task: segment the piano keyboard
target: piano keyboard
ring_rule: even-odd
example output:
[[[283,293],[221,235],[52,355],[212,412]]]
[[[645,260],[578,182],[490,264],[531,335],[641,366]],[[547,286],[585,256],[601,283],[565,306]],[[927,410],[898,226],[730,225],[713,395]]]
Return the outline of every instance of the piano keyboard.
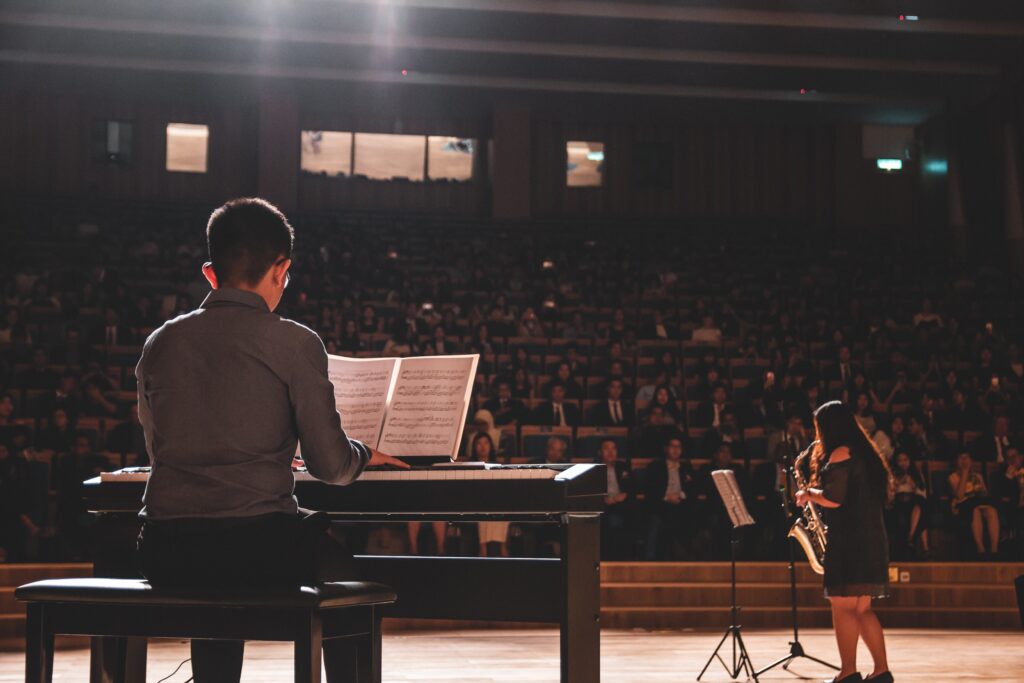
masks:
[[[474,480],[551,480],[562,474],[562,470],[549,468],[542,465],[507,465],[503,466],[449,466],[414,468],[410,470],[365,470],[356,481],[362,482],[373,481],[451,481]],[[127,468],[122,470],[101,473],[100,482],[147,482],[149,475],[149,468]],[[304,470],[295,472],[295,481],[316,481],[314,477]]]

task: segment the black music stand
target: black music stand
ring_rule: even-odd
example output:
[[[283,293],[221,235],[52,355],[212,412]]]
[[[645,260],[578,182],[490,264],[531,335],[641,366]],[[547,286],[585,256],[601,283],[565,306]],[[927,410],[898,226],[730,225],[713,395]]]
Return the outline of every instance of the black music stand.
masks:
[[[717,470],[711,473],[713,480],[729,515],[732,524],[731,541],[731,623],[720,641],[697,677],[699,682],[715,658],[720,661],[732,679],[736,680],[741,672],[746,671],[749,678],[758,679],[742,638],[741,626],[738,622],[740,609],[737,604],[736,589],[736,557],[739,540],[738,529],[755,523],[747,509],[732,470]],[[730,637],[732,642],[732,664],[727,663],[720,654],[721,647]]]
[[[798,658],[805,658],[822,665],[838,671],[840,667],[807,654],[799,640],[796,571],[795,566],[794,539],[787,537],[788,556],[789,560],[788,567],[790,577],[791,599],[791,615],[793,630],[793,640],[789,643],[790,649],[788,654],[755,673],[760,675],[780,665],[788,672],[791,661]],[[793,523],[795,515],[790,512],[790,506],[791,494],[790,485],[793,480],[792,469],[795,465],[791,462],[787,462],[785,483],[780,491],[782,508],[788,526]]]

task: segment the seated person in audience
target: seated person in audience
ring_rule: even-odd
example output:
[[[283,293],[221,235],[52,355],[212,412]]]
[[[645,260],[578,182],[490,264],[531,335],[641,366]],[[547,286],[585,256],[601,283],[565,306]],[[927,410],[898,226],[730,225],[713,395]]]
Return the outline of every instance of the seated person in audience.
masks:
[[[49,390],[37,397],[32,408],[32,415],[36,417],[44,417],[49,415],[58,408],[62,409],[73,422],[77,418],[81,409],[81,401],[78,390],[78,379],[74,372],[66,370],[61,375],[57,385],[54,389]]]
[[[81,415],[91,417],[106,417],[110,418],[118,416],[118,407],[117,403],[105,395],[98,384],[94,383],[89,383],[84,385],[83,390],[83,398],[81,406]]]
[[[129,410],[129,419],[116,425],[106,433],[107,449],[119,454],[135,456],[134,466],[144,466],[150,464],[146,448],[144,432],[139,416],[138,403],[132,403]]]
[[[1002,463],[1006,462],[1005,453],[1011,448],[1017,446],[1016,440],[1010,437],[1010,419],[1005,415],[999,415],[993,419],[991,430],[972,443],[972,454],[975,459],[981,462],[989,462]]]
[[[634,422],[634,407],[632,403],[623,399],[623,387],[621,379],[613,378],[608,381],[605,390],[605,398],[593,407],[588,418],[589,424],[596,426],[618,426],[631,427]]]
[[[69,325],[65,331],[64,342],[53,349],[50,356],[52,362],[74,368],[82,368],[92,361],[94,353],[91,346],[82,339],[80,328],[76,325]]]
[[[559,383],[564,387],[566,399],[576,401],[582,400],[584,393],[582,387],[573,375],[570,367],[567,362],[560,362],[557,367],[555,376],[546,384],[542,387],[541,392],[544,395],[549,395],[551,387],[553,383]]]
[[[732,405],[728,400],[728,395],[725,385],[720,383],[712,389],[711,400],[698,405],[694,416],[695,422],[694,426],[706,428],[713,427],[718,427],[721,423],[723,414],[727,411],[735,411]]]
[[[722,384],[722,370],[714,364],[701,369],[697,378],[697,382],[692,391],[688,390],[687,395],[689,400],[703,401],[704,402],[711,401],[715,388]]]
[[[490,521],[488,522],[478,522],[478,532],[479,554],[482,558],[493,555],[492,550],[496,550],[497,556],[508,557],[508,534],[510,523],[506,521]],[[497,455],[494,442],[490,434],[483,432],[479,432],[473,435],[471,442],[470,461],[490,463],[495,461]],[[440,524],[443,531],[445,522],[433,522],[435,526]]]
[[[1007,449],[1005,465],[995,473],[992,480],[994,497],[1002,506],[1008,523],[1016,538],[1018,553],[1024,550],[1024,454],[1016,447],[1012,446]]]
[[[875,433],[878,427],[875,415],[872,406],[872,400],[868,393],[863,391],[856,394],[854,416],[856,421],[869,436]]]
[[[649,522],[645,553],[647,560],[663,560],[676,559],[679,554],[675,546],[686,546],[692,538],[695,526],[692,510],[696,484],[692,467],[689,461],[683,458],[683,442],[681,437],[675,436],[668,439],[662,457],[652,460],[645,472],[644,484],[645,502],[649,518]]]
[[[861,372],[860,367],[852,363],[852,356],[850,347],[846,343],[839,346],[837,353],[837,363],[829,368],[825,376],[826,381],[835,381],[840,382],[843,387],[852,387],[853,377]]]
[[[941,425],[943,430],[966,431],[980,431],[982,420],[980,411],[973,402],[969,400],[964,391],[957,389],[951,394],[951,404],[941,416]]]
[[[347,318],[342,325],[342,333],[337,342],[338,352],[353,355],[365,350],[366,346],[361,338],[361,334],[357,322],[351,318]]]
[[[45,426],[40,431],[36,440],[36,447],[41,451],[51,456],[51,462],[56,463],[61,455],[68,453],[72,450],[75,438],[74,426],[67,413],[63,408],[55,408],[45,421]]]
[[[499,379],[496,383],[496,395],[484,402],[484,408],[491,412],[494,417],[494,423],[499,426],[519,423],[526,417],[527,409],[524,403],[519,399],[513,397],[512,386],[508,379]]]
[[[497,446],[500,442],[501,436],[501,431],[495,425],[495,421],[491,412],[485,408],[477,410],[474,414],[473,419],[473,423],[466,436],[466,445],[464,451],[466,457],[472,459],[475,436],[482,433],[489,435],[491,440],[492,450],[491,455],[497,456]]]
[[[371,305],[364,305],[361,310],[361,314],[358,324],[360,334],[371,335],[381,332],[381,325],[382,321],[378,319],[375,308]]]
[[[512,391],[512,396],[517,399],[527,400],[533,398],[534,392],[534,384],[531,376],[527,369],[520,367],[512,371],[512,381],[511,385]]]
[[[995,501],[989,494],[983,476],[973,469],[973,460],[969,451],[964,450],[957,457],[955,470],[948,477],[952,501],[952,509],[955,515],[969,526],[977,554],[985,557],[984,533],[987,529],[989,542],[988,551],[992,557],[998,553],[1000,531],[998,513]]]
[[[709,315],[705,315],[700,326],[694,329],[691,336],[691,341],[701,344],[713,345],[717,345],[721,344],[722,336],[722,331],[715,323],[713,317]]]
[[[632,525],[632,512],[630,500],[633,483],[631,472],[626,462],[620,460],[617,445],[614,439],[604,439],[599,446],[598,461],[606,467],[607,488],[604,500],[604,512],[601,519],[602,541],[602,558],[612,560],[623,560],[628,558],[627,533]]]
[[[32,508],[31,491],[32,485],[28,462],[20,453],[13,452],[10,446],[4,442],[0,442],[0,561],[24,561],[27,557],[31,538],[38,536],[40,530],[30,516]]]
[[[381,355],[385,357],[402,357],[416,354],[419,350],[418,338],[410,335],[405,319],[396,319],[392,327],[392,330],[385,342]]]
[[[57,525],[67,552],[74,561],[88,556],[86,532],[94,521],[85,508],[81,493],[82,482],[114,468],[104,456],[95,452],[91,439],[88,435],[80,434],[75,436],[71,452],[59,457],[56,463]]]
[[[624,374],[626,365],[626,359],[624,347],[622,342],[618,340],[613,340],[607,346],[603,353],[595,362],[591,374],[596,375],[612,375],[612,364],[618,362],[622,364]],[[599,353],[599,346],[594,353]]]
[[[608,379],[605,383],[605,387],[608,381],[615,379],[621,380],[623,389],[622,394],[625,399],[633,399],[634,395],[634,388],[631,381],[626,375],[626,365],[621,361],[615,361],[610,364],[608,375]]]
[[[532,307],[527,307],[523,312],[520,318],[516,336],[522,337],[535,338],[542,338],[548,336],[541,321],[536,314]]]
[[[653,400],[655,392],[658,388],[663,386],[668,387],[671,396],[673,400],[678,400],[679,396],[675,387],[670,382],[669,376],[667,372],[663,370],[659,370],[655,374],[652,380],[644,384],[638,389],[635,399],[638,402],[648,402]]]
[[[569,462],[568,455],[568,443],[564,438],[553,436],[547,439],[545,447],[545,455],[544,464],[564,464]]]
[[[665,323],[664,315],[661,311],[656,309],[640,329],[640,337],[643,339],[658,339],[667,340],[673,338],[668,326]]]
[[[914,462],[920,458],[906,429],[906,422],[903,416],[898,414],[893,416],[890,422],[888,435],[892,451],[894,455],[901,452],[907,453]]]
[[[894,497],[888,516],[891,543],[893,547],[893,557],[899,559],[913,559],[917,539],[920,538],[924,553],[929,552],[925,512],[927,507],[927,490],[923,476],[906,452],[899,452],[892,458],[892,467],[894,490]]]
[[[730,456],[742,461],[747,461],[747,454],[736,412],[730,408],[723,411],[718,425],[709,428],[702,439],[701,457],[712,457],[724,445],[728,445],[730,449]]]
[[[564,384],[557,380],[553,380],[549,387],[549,399],[539,404],[531,416],[531,424],[555,426],[577,426],[580,422],[579,408],[575,404],[566,401]]]
[[[727,443],[723,443],[712,453],[710,461],[701,467],[698,485],[699,490],[710,499],[717,498],[717,491],[710,473],[717,470],[730,470],[734,472],[741,491],[746,495],[750,488],[747,473],[741,462],[737,462],[734,458],[732,446]]]
[[[804,358],[803,351],[799,345],[793,344],[787,350],[786,362],[782,371],[785,375],[803,380],[799,382],[799,386],[806,387],[817,382],[817,374],[811,363]]]
[[[921,310],[913,316],[912,323],[914,327],[937,328],[943,327],[942,317],[933,311],[931,300],[925,298],[922,302]]]
[[[104,311],[104,317],[103,324],[97,329],[93,340],[93,344],[109,347],[116,346],[128,346],[134,344],[135,340],[130,328],[121,322],[121,316],[116,308],[109,306]]]
[[[42,348],[38,348],[33,351],[31,366],[17,374],[18,387],[29,390],[51,390],[56,387],[58,379],[56,373],[49,367],[50,363],[47,352]]]
[[[577,345],[575,343],[565,346],[565,354],[561,362],[569,365],[571,376],[576,377],[586,377],[588,373],[589,367],[585,360],[581,356]]]

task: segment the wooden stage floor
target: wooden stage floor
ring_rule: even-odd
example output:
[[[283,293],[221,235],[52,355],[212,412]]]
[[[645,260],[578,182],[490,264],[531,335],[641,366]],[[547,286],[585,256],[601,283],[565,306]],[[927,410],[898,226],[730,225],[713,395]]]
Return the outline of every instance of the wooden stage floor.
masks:
[[[454,630],[450,631],[404,631],[384,635],[384,681],[391,683],[488,683],[558,681],[558,632],[550,630]],[[935,682],[963,680],[1006,683],[1024,681],[1024,639],[1021,632],[924,630],[890,630],[887,640],[892,668],[898,681]],[[660,631],[605,631],[602,636],[602,679],[605,683],[692,682],[722,634],[710,632]],[[291,681],[291,645],[287,643],[249,643],[242,680],[251,683]],[[755,666],[762,668],[787,652],[789,631],[751,631],[744,637]],[[180,641],[158,641],[150,646],[148,683],[155,683],[169,674],[188,653],[187,645]],[[57,650],[54,681],[67,682],[87,681],[88,650],[65,648]],[[803,659],[788,672],[777,669],[760,677],[765,681],[821,680],[831,675],[825,668]],[[800,635],[808,653],[830,661],[838,659],[830,631],[815,630]],[[0,653],[0,682],[23,681],[23,654],[9,651]],[[703,681],[726,681],[730,680],[716,662]],[[187,664],[167,683],[183,683],[191,675]],[[860,662],[862,669],[870,668],[870,659],[862,647]]]

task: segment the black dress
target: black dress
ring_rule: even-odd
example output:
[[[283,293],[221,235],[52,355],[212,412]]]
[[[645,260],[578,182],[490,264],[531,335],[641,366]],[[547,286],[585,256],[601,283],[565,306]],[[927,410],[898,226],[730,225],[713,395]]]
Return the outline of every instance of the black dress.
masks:
[[[889,593],[888,566],[888,545],[884,517],[887,488],[884,482],[872,482],[865,457],[878,457],[872,453],[864,455],[851,450],[851,458],[837,463],[830,462],[822,469],[821,478],[824,498],[841,505],[837,508],[822,508],[823,519],[828,528],[824,568],[825,597],[863,596],[887,597]]]

